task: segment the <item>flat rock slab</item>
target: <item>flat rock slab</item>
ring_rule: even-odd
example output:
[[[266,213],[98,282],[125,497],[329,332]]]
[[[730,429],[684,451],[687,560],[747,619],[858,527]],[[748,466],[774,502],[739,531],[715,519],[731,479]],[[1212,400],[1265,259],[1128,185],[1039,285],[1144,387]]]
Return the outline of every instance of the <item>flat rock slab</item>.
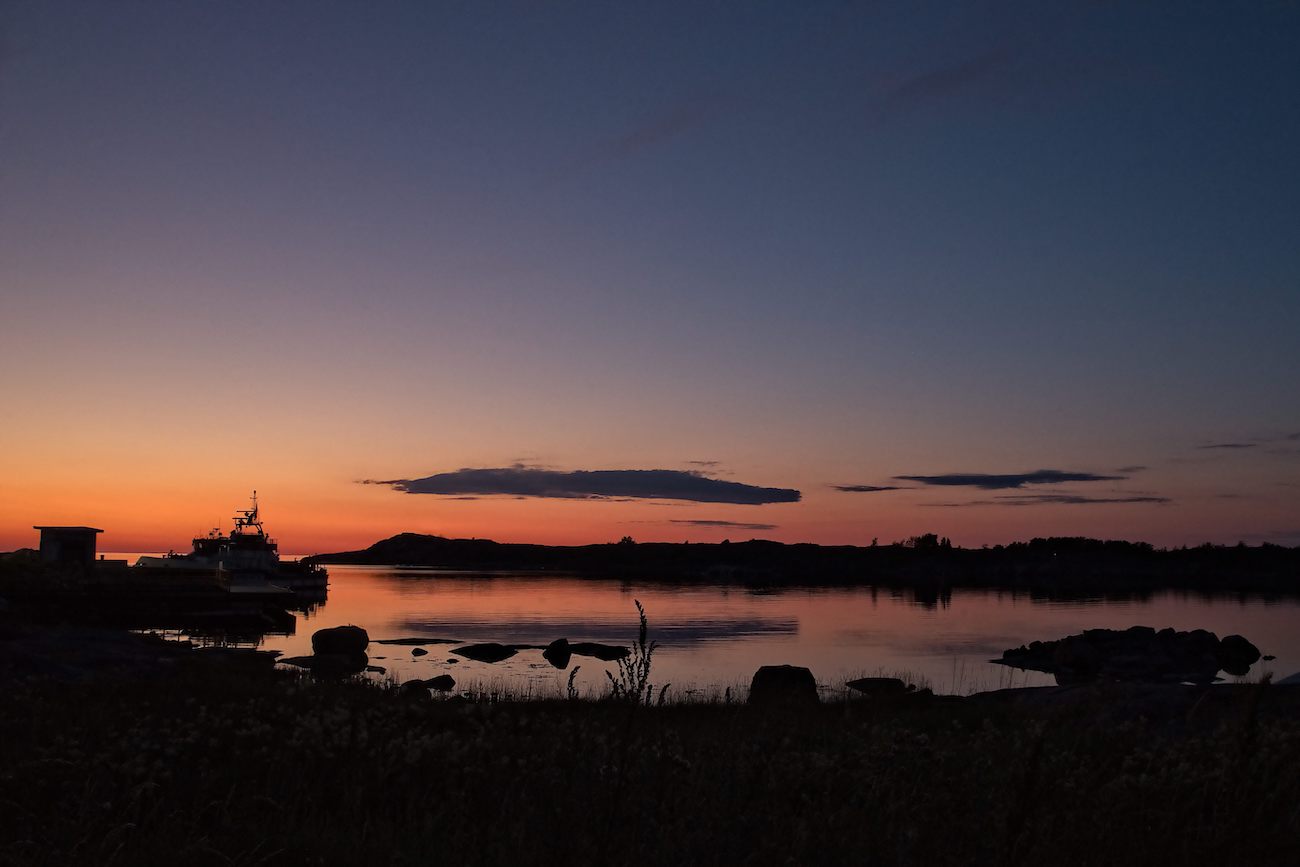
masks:
[[[905,683],[900,678],[880,677],[868,677],[846,682],[847,687],[863,694],[875,697],[886,697],[907,695],[915,690],[915,686]]]
[[[497,643],[480,643],[452,649],[451,653],[473,660],[490,663],[499,662],[514,656],[517,652],[514,647]]]
[[[456,639],[442,638],[412,637],[405,638],[385,639],[373,641],[373,643],[385,645],[418,646],[437,644],[455,644],[460,642]]]
[[[590,657],[605,661],[614,661],[628,657],[630,653],[629,648],[592,642],[569,643],[568,647],[571,654]]]

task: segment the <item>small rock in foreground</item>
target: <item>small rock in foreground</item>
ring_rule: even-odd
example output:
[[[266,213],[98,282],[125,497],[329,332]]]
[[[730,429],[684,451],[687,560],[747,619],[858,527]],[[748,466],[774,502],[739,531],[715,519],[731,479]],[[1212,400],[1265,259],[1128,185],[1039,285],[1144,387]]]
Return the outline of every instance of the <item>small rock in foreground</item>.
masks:
[[[760,667],[753,676],[748,700],[748,704],[772,707],[785,706],[802,706],[818,704],[819,698],[815,680],[809,668],[787,665]]]

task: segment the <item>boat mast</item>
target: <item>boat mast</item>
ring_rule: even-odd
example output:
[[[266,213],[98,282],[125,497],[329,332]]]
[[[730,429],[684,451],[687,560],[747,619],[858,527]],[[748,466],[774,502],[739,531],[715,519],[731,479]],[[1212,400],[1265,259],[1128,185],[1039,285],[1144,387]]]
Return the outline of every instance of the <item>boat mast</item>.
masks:
[[[241,534],[244,529],[250,528],[255,529],[258,535],[264,536],[265,534],[259,518],[259,508],[256,489],[252,495],[252,509],[242,510],[234,517],[235,525],[232,535]]]

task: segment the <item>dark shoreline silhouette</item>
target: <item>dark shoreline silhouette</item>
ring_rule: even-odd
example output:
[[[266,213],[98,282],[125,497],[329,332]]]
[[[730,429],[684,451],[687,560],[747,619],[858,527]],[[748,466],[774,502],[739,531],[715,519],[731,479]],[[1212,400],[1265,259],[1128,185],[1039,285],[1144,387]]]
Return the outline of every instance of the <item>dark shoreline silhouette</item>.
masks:
[[[877,585],[941,589],[965,587],[1020,589],[1047,595],[1134,594],[1169,589],[1216,593],[1243,593],[1300,596],[1300,549],[1267,544],[1158,549],[1144,542],[1106,541],[1075,537],[1039,539],[979,549],[958,548],[932,534],[889,545],[828,546],[760,540],[714,543],[618,543],[572,546],[501,543],[484,539],[455,539],[404,532],[360,550],[317,555],[306,559],[319,564],[413,566],[473,570],[559,571],[592,576],[686,583],[730,581],[765,586],[818,586]]]

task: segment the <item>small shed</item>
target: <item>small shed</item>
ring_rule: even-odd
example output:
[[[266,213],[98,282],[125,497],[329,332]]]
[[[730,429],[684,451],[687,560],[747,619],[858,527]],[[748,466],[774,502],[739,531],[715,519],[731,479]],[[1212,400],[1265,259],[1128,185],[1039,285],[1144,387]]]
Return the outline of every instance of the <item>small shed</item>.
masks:
[[[97,535],[103,531],[97,528],[81,526],[34,526],[41,532],[40,545],[40,553],[42,562],[76,566],[88,568],[92,566],[96,555]]]

